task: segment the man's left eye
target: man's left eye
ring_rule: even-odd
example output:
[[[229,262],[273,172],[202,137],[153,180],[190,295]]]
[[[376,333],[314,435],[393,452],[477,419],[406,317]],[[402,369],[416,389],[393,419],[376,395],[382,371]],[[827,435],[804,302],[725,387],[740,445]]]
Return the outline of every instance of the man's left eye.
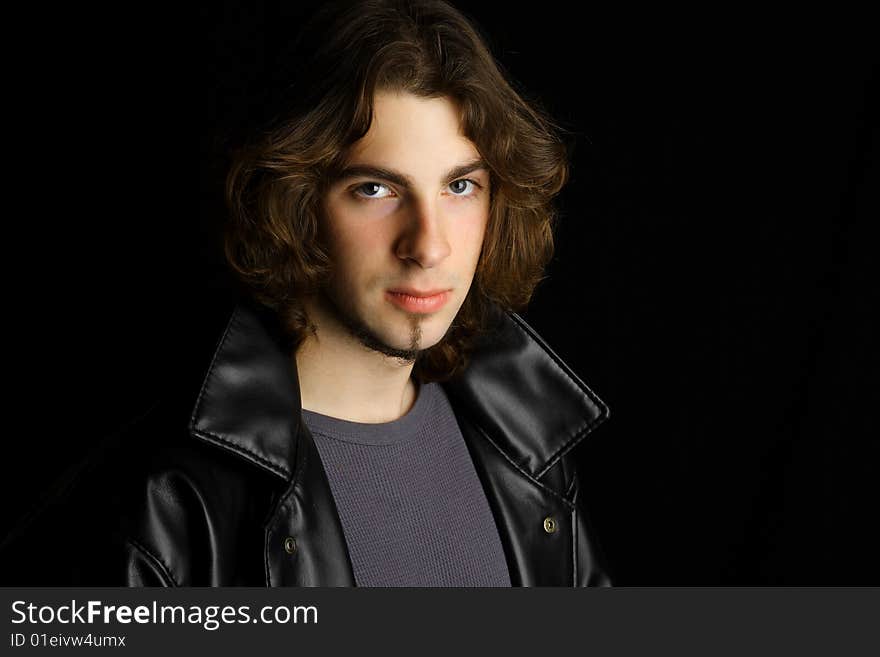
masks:
[[[449,184],[449,188],[453,191],[454,195],[465,196],[474,191],[475,183],[468,179],[460,179]]]

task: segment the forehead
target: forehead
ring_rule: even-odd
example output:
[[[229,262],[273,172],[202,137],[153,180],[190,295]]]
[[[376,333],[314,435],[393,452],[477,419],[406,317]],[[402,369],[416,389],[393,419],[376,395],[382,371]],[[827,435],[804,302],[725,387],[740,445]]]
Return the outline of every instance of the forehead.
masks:
[[[366,135],[350,148],[347,164],[360,164],[365,163],[402,169],[424,169],[433,166],[444,170],[453,164],[478,157],[478,148],[463,135],[458,106],[447,97],[425,98],[404,92],[378,92],[374,98],[374,109],[372,123]]]

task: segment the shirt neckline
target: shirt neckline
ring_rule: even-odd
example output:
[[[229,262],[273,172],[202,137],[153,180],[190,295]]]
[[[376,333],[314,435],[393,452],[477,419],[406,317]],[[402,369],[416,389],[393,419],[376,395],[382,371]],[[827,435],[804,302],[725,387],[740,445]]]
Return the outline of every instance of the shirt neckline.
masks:
[[[436,393],[439,383],[417,384],[416,398],[410,410],[398,419],[382,423],[368,423],[356,422],[330,416],[306,409],[302,409],[303,419],[311,432],[327,438],[358,444],[377,445],[385,445],[403,442],[414,436],[433,407],[432,400]]]

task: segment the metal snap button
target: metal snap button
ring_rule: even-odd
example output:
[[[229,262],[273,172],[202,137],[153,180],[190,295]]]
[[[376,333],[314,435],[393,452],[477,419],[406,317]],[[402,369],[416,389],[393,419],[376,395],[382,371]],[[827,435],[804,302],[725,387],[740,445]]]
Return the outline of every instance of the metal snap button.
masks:
[[[554,533],[557,529],[557,524],[554,518],[549,516],[544,519],[543,523],[543,527],[546,533],[550,534]]]
[[[289,554],[293,554],[296,550],[296,542],[294,538],[289,536],[284,541],[284,547],[285,551]]]

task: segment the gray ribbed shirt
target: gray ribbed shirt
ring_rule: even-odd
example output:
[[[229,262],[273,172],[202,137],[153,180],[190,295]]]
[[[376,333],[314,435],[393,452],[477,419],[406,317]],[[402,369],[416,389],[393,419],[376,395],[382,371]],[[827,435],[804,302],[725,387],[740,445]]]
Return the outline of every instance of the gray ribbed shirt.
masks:
[[[392,422],[375,424],[351,422],[304,410],[302,415],[313,436],[332,490],[350,554],[357,586],[510,586],[508,570],[495,522],[449,401],[439,383],[421,384],[415,403],[407,414]]]

